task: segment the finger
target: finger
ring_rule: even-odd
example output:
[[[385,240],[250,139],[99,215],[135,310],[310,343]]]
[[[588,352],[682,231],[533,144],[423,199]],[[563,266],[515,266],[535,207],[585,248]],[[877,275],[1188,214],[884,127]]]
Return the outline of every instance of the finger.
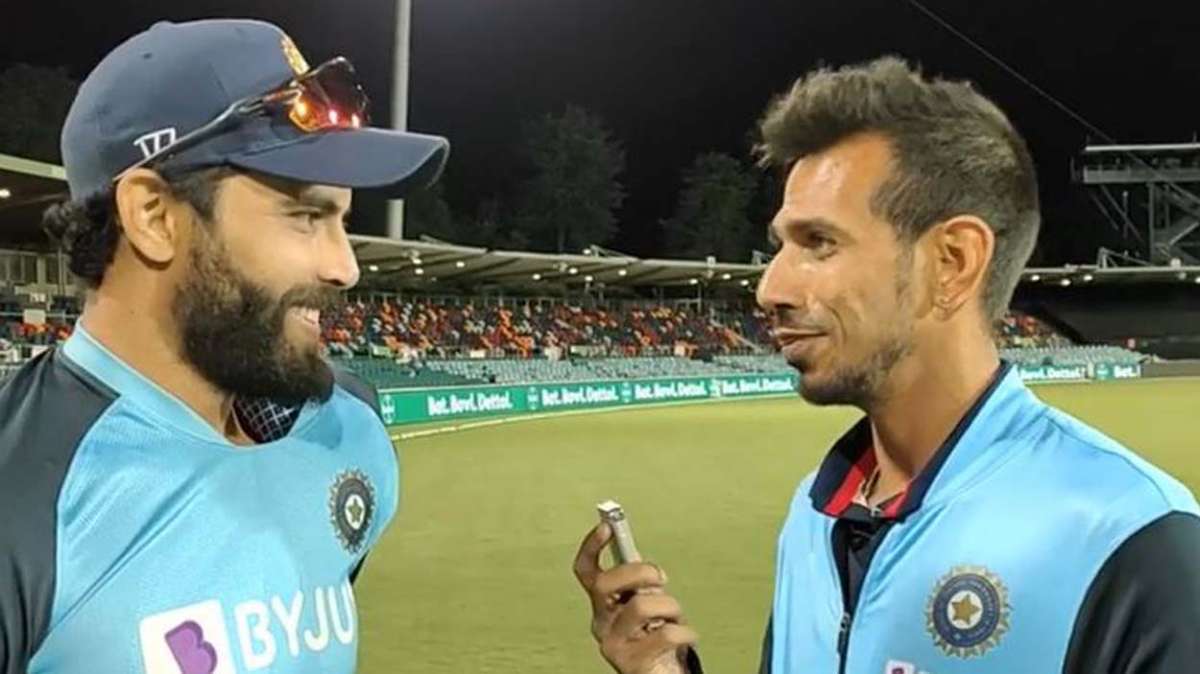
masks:
[[[642,594],[634,597],[618,611],[611,631],[619,638],[630,639],[641,639],[654,632],[660,631],[668,625],[683,623],[683,611],[678,601],[669,595],[661,594]]]
[[[593,611],[593,634],[599,638],[610,631],[619,611],[633,598],[641,594],[660,595],[664,593],[662,584],[665,580],[665,574],[655,565],[644,563],[636,563],[617,566],[607,571],[600,572],[595,578],[590,594]]]
[[[639,591],[654,588],[662,588],[666,582],[666,575],[660,568],[652,564],[639,562],[619,565],[601,573],[594,577],[592,588],[592,596],[603,598],[635,593]]]
[[[690,626],[674,623],[667,623],[660,629],[655,632],[654,640],[677,648],[685,646],[693,646],[697,643],[699,638],[697,633]]]
[[[592,529],[583,540],[576,557],[574,565],[574,573],[579,582],[590,594],[598,576],[601,572],[600,563],[600,556],[605,546],[611,538],[612,534],[611,530],[606,523],[601,523]]]
[[[601,654],[621,671],[646,670],[646,663],[661,663],[661,669],[651,667],[651,671],[677,671],[669,665],[673,663],[683,664],[686,660],[687,650],[698,642],[698,635],[691,627],[669,623],[641,640],[631,642],[614,638],[605,641],[601,646]]]

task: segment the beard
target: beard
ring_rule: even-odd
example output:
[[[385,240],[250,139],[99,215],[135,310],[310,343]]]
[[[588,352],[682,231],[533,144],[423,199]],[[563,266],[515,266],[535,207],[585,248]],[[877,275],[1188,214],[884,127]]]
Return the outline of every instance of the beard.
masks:
[[[327,313],[340,303],[341,291],[319,286],[295,287],[276,299],[268,290],[237,271],[224,247],[202,226],[190,254],[188,272],[172,303],[172,312],[181,332],[183,358],[208,381],[219,389],[242,398],[265,398],[284,405],[300,405],[312,398],[324,402],[333,394],[334,374],[323,358],[320,346],[301,348],[292,343],[286,335],[286,322],[290,309],[301,307],[315,308]]]
[[[911,350],[911,339],[896,335],[890,335],[865,358],[856,362],[842,365],[822,378],[807,378],[802,376],[799,389],[801,397],[815,405],[851,405],[867,410],[881,399],[885,384],[892,370]]]
[[[912,310],[913,300],[910,291],[910,274],[907,269],[911,261],[911,253],[901,255],[898,266],[895,309],[891,316],[876,319],[878,324],[886,326],[887,330],[875,343],[865,357],[850,362],[837,364],[823,377],[807,378],[802,373],[799,391],[802,398],[815,405],[850,405],[867,410],[878,404],[884,396],[888,379],[895,366],[913,351],[914,318]]]

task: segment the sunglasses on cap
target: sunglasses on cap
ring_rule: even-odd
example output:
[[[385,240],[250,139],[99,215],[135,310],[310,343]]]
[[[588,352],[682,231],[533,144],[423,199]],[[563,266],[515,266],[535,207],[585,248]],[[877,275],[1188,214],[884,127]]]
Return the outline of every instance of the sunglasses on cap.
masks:
[[[221,133],[245,118],[267,115],[285,117],[299,131],[309,134],[328,130],[361,128],[369,123],[369,100],[359,82],[352,64],[345,57],[337,57],[265,94],[248,97],[236,101],[209,122],[185,135],[127,168],[113,179],[114,184],[133,170],[164,161],[179,153]]]

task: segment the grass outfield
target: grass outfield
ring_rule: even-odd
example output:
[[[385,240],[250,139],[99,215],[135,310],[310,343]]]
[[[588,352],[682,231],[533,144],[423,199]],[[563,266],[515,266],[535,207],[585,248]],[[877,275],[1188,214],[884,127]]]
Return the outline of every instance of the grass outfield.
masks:
[[[858,414],[846,409],[819,409],[790,398],[591,414],[524,422],[406,440],[401,445],[403,488],[401,513],[369,562],[357,588],[362,624],[359,670],[365,674],[608,673],[588,633],[588,609],[569,569],[579,541],[595,520],[594,503],[613,496],[627,507],[642,553],[668,570],[673,590],[702,636],[701,650],[708,672],[754,672],[771,593],[774,540],[795,485]],[[1125,442],[1196,489],[1200,487],[1200,447],[1187,425],[1200,410],[1200,379],[1040,386],[1037,394]]]

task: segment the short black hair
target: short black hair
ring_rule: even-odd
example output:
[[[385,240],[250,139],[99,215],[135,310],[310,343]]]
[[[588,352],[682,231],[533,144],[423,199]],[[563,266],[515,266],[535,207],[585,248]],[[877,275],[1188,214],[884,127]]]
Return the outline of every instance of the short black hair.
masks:
[[[1026,143],[1002,111],[967,82],[928,78],[898,57],[883,57],[867,63],[835,69],[821,68],[799,79],[789,91],[773,100],[760,123],[761,141],[756,149],[764,166],[789,168],[802,157],[823,151],[856,134],[875,132],[890,140],[894,157],[893,172],[872,198],[872,209],[896,227],[902,241],[912,243],[935,224],[957,215],[972,214],[987,222],[997,239],[983,293],[984,306],[989,322],[1003,316],[1035,245],[1040,224],[1039,200],[1035,167]]]
[[[122,231],[115,203],[115,188],[110,189],[78,201],[66,201],[50,207],[43,215],[42,228],[66,253],[70,270],[87,289],[97,289],[102,282],[106,271],[113,260]],[[212,220],[220,183],[225,178],[237,172],[232,168],[222,166],[195,170],[178,174],[163,172],[163,177],[175,197],[189,204],[205,222]]]

